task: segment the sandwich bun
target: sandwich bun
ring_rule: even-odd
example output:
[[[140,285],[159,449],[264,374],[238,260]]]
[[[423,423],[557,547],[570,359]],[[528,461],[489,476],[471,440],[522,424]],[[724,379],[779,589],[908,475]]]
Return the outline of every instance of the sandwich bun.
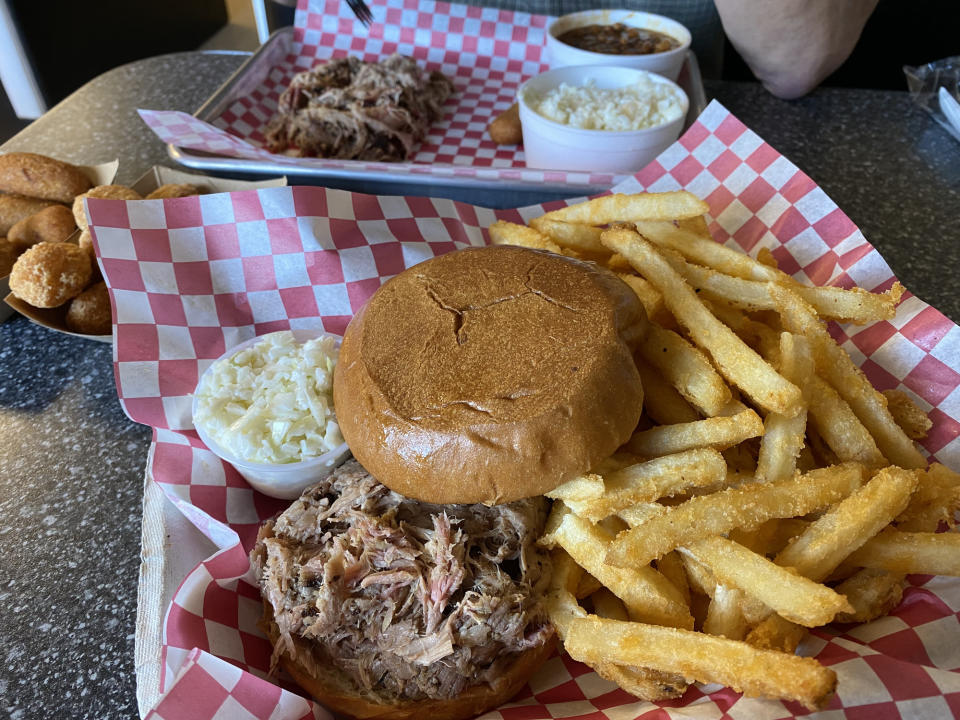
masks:
[[[436,503],[501,503],[542,494],[586,471],[611,454],[631,436],[641,415],[643,392],[631,351],[644,334],[647,316],[632,290],[611,272],[594,264],[550,253],[511,246],[492,246],[456,251],[415,265],[386,282],[354,317],[346,330],[334,379],[334,400],[343,436],[357,460],[384,485],[405,496]]]
[[[424,718],[430,720],[462,720],[475,717],[508,701],[520,691],[535,671],[541,667],[555,649],[556,635],[550,641],[521,653],[493,685],[479,684],[468,688],[457,696],[449,699],[386,699],[371,695],[362,695],[333,667],[325,666],[322,673],[311,672],[309,668],[316,663],[310,661],[311,643],[297,636],[292,637],[293,651],[280,651],[278,663],[300,686],[329,710],[359,719],[373,718],[377,720],[405,720]],[[275,648],[279,641],[279,633],[270,604],[264,599],[264,613],[259,625]]]

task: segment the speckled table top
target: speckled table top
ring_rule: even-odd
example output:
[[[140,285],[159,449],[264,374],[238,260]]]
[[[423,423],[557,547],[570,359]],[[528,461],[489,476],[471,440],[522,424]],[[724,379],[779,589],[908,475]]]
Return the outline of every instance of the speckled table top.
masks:
[[[109,346],[45,330],[16,315],[0,325],[0,537],[0,564],[0,716],[17,719],[47,717],[131,718],[136,716],[133,640],[136,612],[143,472],[152,432],[124,417],[116,397]],[[863,230],[908,288],[953,318],[960,321],[960,238],[957,230],[960,205],[960,145],[911,102],[905,92],[822,89],[798,102],[775,100],[756,85],[711,82],[706,91],[810,175]],[[153,164],[170,164],[163,146],[134,113],[136,107],[194,110],[242,63],[243,55],[186,53],[140,61],[115,69],[92,81],[0,148],[45,153],[84,165],[119,158],[118,182],[131,183]]]

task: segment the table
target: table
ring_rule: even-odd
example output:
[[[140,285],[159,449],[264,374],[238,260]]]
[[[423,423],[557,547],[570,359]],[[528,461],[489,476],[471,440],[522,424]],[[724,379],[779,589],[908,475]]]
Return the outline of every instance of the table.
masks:
[[[17,316],[0,325],[0,539],[4,549],[0,569],[0,715],[21,719],[48,716],[51,710],[64,717],[130,718],[136,716],[134,646],[144,468],[152,431],[128,420],[117,403],[110,346],[49,331]],[[857,224],[911,290],[955,320],[960,320],[960,246],[955,240],[960,194],[960,145],[911,102],[906,92],[822,89],[799,101],[778,101],[753,83],[707,82],[707,92],[811,176]],[[139,61],[111,70],[87,84],[2,146],[0,151],[36,151],[85,165],[119,158],[118,183],[131,183],[153,164],[169,164],[165,149],[134,112],[136,107],[194,110],[244,61],[241,53],[180,53]]]

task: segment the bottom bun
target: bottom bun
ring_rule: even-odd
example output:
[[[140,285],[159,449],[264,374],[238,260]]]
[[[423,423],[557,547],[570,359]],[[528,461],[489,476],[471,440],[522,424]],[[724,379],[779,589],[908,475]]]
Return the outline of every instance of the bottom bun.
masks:
[[[517,659],[493,685],[478,685],[470,687],[453,699],[384,699],[369,695],[362,695],[352,688],[334,667],[324,668],[324,675],[320,677],[309,671],[303,662],[285,652],[279,653],[279,664],[297,683],[327,709],[361,719],[372,718],[379,720],[407,720],[411,718],[428,718],[432,720],[462,720],[475,717],[506,702],[520,691],[532,675],[546,660],[555,648],[555,634],[547,643],[518,655]],[[279,640],[279,633],[270,604],[263,599],[264,614],[260,625],[275,648]],[[299,657],[311,658],[312,652],[309,641],[292,636],[295,654]]]

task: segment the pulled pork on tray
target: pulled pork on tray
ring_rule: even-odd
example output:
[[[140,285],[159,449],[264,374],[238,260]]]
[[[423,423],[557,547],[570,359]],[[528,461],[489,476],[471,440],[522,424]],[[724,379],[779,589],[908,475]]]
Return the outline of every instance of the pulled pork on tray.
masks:
[[[252,557],[259,579],[261,592],[276,624],[275,660],[283,652],[314,677],[338,673],[359,694],[398,699],[454,698],[472,685],[494,682],[521,653],[550,641],[553,633],[541,601],[549,573],[546,554],[534,544],[545,520],[546,504],[542,496],[499,505],[436,505],[405,498],[379,483],[352,459],[327,478],[311,488],[285,512],[262,528]]]
[[[411,57],[394,54],[378,63],[367,63],[355,57],[335,59],[296,75],[279,99],[278,108],[265,133],[269,149],[276,153],[290,153],[305,157],[318,157],[380,161],[401,161],[409,158],[416,144],[424,138],[428,127],[442,116],[442,106],[454,89],[452,82],[440,72],[424,72]]]

